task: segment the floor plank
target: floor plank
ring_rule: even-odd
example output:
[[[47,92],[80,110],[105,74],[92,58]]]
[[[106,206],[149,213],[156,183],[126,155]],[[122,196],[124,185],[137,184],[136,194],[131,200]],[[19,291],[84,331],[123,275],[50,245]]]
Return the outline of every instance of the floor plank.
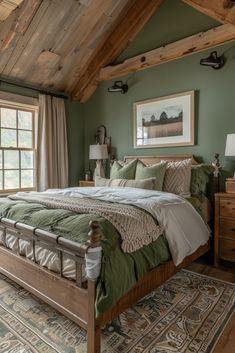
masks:
[[[194,262],[194,263],[190,265],[187,269],[195,272],[213,277],[221,280],[230,282],[235,284],[235,268],[234,264],[228,263],[221,263],[220,268],[216,268],[205,263]],[[213,352],[214,353],[235,353],[235,312],[228,323]]]

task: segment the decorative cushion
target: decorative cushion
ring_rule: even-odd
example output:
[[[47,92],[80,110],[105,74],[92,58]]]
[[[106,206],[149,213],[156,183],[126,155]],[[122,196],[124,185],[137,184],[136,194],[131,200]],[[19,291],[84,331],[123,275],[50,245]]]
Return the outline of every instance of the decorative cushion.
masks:
[[[134,180],[122,179],[107,179],[99,177],[96,177],[95,180],[95,186],[99,186],[114,187],[130,187],[137,188],[148,189],[153,190],[155,186],[155,178],[144,179],[142,180],[138,180],[132,179]]]
[[[197,196],[201,196],[206,195],[207,187],[208,181],[209,183],[210,176],[213,172],[215,168],[211,165],[201,164],[197,165],[192,165],[191,174],[191,183],[190,190],[192,195]]]
[[[172,193],[184,196],[189,196],[190,194],[191,169],[192,164],[192,160],[190,159],[186,159],[186,160],[174,162],[168,162],[165,175],[163,189],[166,192]]]
[[[167,165],[167,162],[161,162],[154,165],[148,166],[145,165],[145,164],[138,160],[137,164],[136,169],[135,179],[143,179],[155,177],[156,178],[155,185],[154,189],[157,190],[162,191],[164,178],[165,173]]]
[[[111,166],[110,177],[112,179],[135,179],[135,173],[136,169],[137,159],[135,159],[127,164],[123,164],[123,163],[118,161],[114,161],[113,165]]]

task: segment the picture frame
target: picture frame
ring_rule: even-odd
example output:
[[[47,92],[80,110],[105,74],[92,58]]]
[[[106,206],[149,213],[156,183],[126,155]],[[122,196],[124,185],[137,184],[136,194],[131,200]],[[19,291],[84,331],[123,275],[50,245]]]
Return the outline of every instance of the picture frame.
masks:
[[[181,146],[191,146],[195,144],[195,91],[189,91],[180,93],[133,103],[133,122],[134,148],[172,147]]]

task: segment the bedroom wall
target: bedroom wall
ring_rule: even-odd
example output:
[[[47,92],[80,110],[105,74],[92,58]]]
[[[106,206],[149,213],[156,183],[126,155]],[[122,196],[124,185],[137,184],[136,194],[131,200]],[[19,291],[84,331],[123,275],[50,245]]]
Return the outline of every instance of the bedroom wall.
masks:
[[[107,128],[108,135],[112,136],[112,143],[115,154],[120,160],[125,155],[181,154],[193,154],[202,158],[206,162],[210,162],[213,158],[215,152],[220,153],[222,163],[226,175],[231,175],[235,167],[235,162],[224,158],[225,139],[227,133],[235,132],[235,104],[234,93],[235,71],[235,42],[216,48],[219,54],[227,50],[226,55],[227,61],[225,67],[219,71],[199,65],[200,58],[207,56],[212,50],[197,54],[130,75],[122,79],[127,81],[129,85],[129,92],[124,95],[117,93],[107,93],[107,87],[112,85],[113,81],[103,83],[83,108],[85,145],[85,165],[88,166],[88,145],[94,142],[94,133],[99,125],[104,124]],[[134,149],[133,145],[132,108],[133,102],[186,91],[196,90],[196,146],[168,148]],[[209,29],[218,25],[215,21],[184,4],[178,0],[166,0],[158,13],[152,18],[139,35],[117,61],[122,60],[155,48],[163,44],[169,43],[181,38]]]
[[[79,180],[83,178],[84,170],[84,138],[83,129],[84,131],[82,112],[82,106],[79,102],[75,102],[70,100],[65,100],[66,113],[67,119],[68,147],[69,155],[69,186],[77,186]],[[22,95],[33,97],[38,97],[38,92],[31,89],[25,89],[20,87],[1,83],[0,86],[0,90],[6,91]]]

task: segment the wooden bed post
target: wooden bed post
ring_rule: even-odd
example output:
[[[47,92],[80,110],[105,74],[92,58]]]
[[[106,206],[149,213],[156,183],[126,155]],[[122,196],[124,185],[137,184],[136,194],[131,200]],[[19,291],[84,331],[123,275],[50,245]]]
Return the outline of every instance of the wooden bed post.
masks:
[[[101,333],[100,328],[96,324],[95,301],[96,295],[96,281],[94,281],[88,280],[88,313],[87,334],[87,353],[100,353],[101,349]]]
[[[96,297],[96,281],[88,278],[88,312],[87,335],[87,353],[100,353],[101,349],[101,331],[99,326],[97,326],[96,319],[95,303]],[[96,221],[92,221],[89,223],[90,231],[88,234],[89,239],[86,244],[93,248],[101,246],[101,236],[99,230],[99,223]]]

